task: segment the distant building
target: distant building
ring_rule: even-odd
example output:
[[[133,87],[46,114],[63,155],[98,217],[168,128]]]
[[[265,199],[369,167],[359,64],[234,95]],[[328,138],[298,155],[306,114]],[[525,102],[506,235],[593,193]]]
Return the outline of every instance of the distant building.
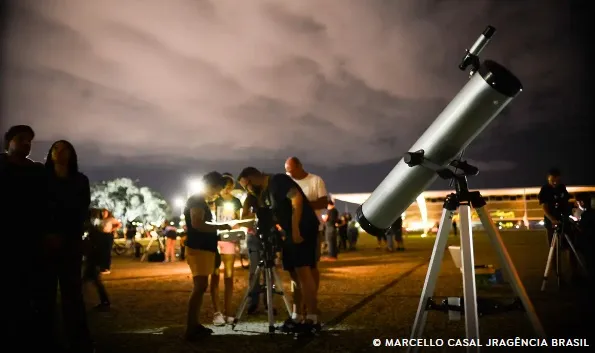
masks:
[[[488,203],[487,207],[491,216],[500,229],[532,229],[542,227],[544,214],[538,200],[539,187],[531,187],[529,188],[494,189],[484,189],[480,191]],[[453,191],[425,191],[417,199],[403,214],[403,224],[406,229],[412,231],[435,232],[442,213],[445,197]],[[334,199],[355,204],[363,204],[368,198],[371,193],[360,193],[358,194],[333,194]],[[595,193],[595,186],[572,186],[567,188],[571,195],[579,193]],[[472,226],[477,227],[482,227],[477,215],[474,211],[472,217]],[[455,215],[454,219],[458,221],[458,215]]]

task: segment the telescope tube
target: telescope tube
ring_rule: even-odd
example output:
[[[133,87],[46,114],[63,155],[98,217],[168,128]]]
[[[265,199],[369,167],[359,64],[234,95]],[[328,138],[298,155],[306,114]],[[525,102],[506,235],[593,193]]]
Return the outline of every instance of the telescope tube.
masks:
[[[511,102],[522,89],[522,85],[519,79],[503,66],[493,61],[485,60],[479,69],[411,148],[409,151],[423,150],[425,158],[437,164],[446,166],[481,133],[494,118]],[[402,158],[370,196],[357,210],[356,218],[363,230],[372,235],[382,235],[394,222],[437,177],[435,172],[421,166],[409,167]]]

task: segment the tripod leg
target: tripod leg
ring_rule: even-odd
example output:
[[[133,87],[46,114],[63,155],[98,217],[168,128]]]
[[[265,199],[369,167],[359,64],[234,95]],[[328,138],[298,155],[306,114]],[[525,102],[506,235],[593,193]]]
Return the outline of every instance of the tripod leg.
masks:
[[[513,263],[508,253],[496,226],[490,216],[485,207],[478,207],[476,211],[487,234],[491,242],[493,247],[496,251],[506,276],[510,282],[512,288],[521,301],[521,302],[531,324],[537,336],[544,339],[546,338],[545,332],[541,323],[536,313],[534,306],[530,300]]]
[[[285,292],[282,281],[277,272],[273,267],[272,272],[276,288],[280,293],[282,297],[287,311],[289,316],[291,317],[292,311],[292,306],[285,294]]]
[[[541,288],[541,291],[545,291],[546,286],[547,282],[551,269],[552,261],[554,256],[556,244],[556,239],[557,235],[554,233],[551,243],[549,251],[545,269]]]
[[[562,273],[561,264],[561,237],[560,233],[557,229],[555,232],[556,244],[555,250],[556,270],[557,284],[559,289],[561,286],[561,277]]]
[[[565,233],[564,235],[567,242],[573,254],[571,254],[571,256],[574,255],[581,269],[584,273],[584,274],[588,275],[588,273],[586,267],[583,263],[579,254],[574,246],[573,242],[571,241],[569,236]]]
[[[450,231],[451,231],[452,221],[454,210],[449,210],[445,208],[442,214],[438,232],[435,242],[421,295],[414,323],[412,328],[411,339],[416,339],[421,338],[427,318],[427,310],[428,300],[433,296],[437,280],[439,276],[441,266]],[[409,347],[407,352],[417,352],[420,347]]]
[[[259,265],[255,271],[254,276],[247,289],[244,295],[236,314],[232,328],[236,328],[235,327],[241,318],[245,310],[248,301],[252,292],[256,287],[263,267]]]
[[[143,255],[140,260],[140,262],[143,262],[146,258],[153,243],[154,239],[152,236],[151,239],[148,244]]]
[[[461,255],[463,274],[464,309],[466,333],[466,338],[475,340],[479,339],[479,323],[477,303],[477,298],[475,272],[473,238],[471,226],[471,207],[468,205],[462,205],[459,207],[460,223],[460,233]],[[479,346],[475,350],[479,353]],[[469,348],[468,351],[474,350]]]
[[[267,301],[267,308],[269,327],[269,333],[275,333],[275,325],[274,327],[275,321],[274,317],[273,298],[273,287],[272,268],[265,268],[265,281]]]

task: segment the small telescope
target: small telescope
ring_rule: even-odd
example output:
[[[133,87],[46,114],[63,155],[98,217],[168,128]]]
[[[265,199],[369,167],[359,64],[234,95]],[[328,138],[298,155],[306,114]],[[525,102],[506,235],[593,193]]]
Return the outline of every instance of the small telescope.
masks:
[[[422,151],[425,160],[439,166],[448,166],[522,90],[522,84],[516,76],[503,66],[494,61],[487,60],[480,64],[479,55],[495,32],[495,27],[488,26],[465,55],[458,67],[464,71],[470,67],[471,75],[470,80],[453,99],[431,125],[409,150],[417,152]],[[402,158],[398,163],[356,212],[356,218],[363,230],[373,235],[382,235],[408,207],[438,176],[435,170],[428,168],[413,168]]]

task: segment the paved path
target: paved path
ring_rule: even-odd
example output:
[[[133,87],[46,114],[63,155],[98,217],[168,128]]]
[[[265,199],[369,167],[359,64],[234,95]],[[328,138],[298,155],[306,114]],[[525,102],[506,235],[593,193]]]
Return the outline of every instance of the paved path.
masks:
[[[414,237],[407,239],[407,251],[400,253],[387,253],[375,249],[375,238],[362,234],[361,248],[357,252],[341,254],[339,262],[321,263],[320,307],[322,311],[321,320],[327,324],[327,331],[315,339],[298,341],[280,334],[273,337],[264,334],[267,330],[266,315],[262,314],[248,317],[233,332],[230,327],[214,328],[216,334],[203,342],[190,345],[181,341],[187,299],[191,289],[191,280],[186,263],[140,263],[128,257],[114,257],[113,273],[104,277],[108,289],[112,297],[114,307],[110,313],[91,313],[89,317],[100,352],[227,352],[231,351],[252,352],[333,352],[402,351],[398,348],[372,347],[373,338],[407,338],[415,315],[434,239]],[[538,292],[547,251],[544,236],[541,232],[503,232],[504,240],[550,337],[586,337],[588,332],[581,291],[577,289],[557,290],[552,283],[546,293]],[[492,337],[534,337],[531,328],[523,313],[512,312],[480,319],[483,340]],[[462,321],[449,321],[446,314],[430,312],[425,332],[427,338],[464,338],[464,325]],[[457,296],[463,294],[459,273],[446,253],[436,296]],[[475,242],[477,264],[498,264],[485,236],[479,233]],[[239,302],[247,284],[247,270],[236,268],[234,308]],[[479,292],[483,296],[511,297],[508,286]],[[210,296],[206,295],[202,321],[212,323],[212,309]],[[452,347],[447,350],[425,348],[423,352],[462,352]],[[287,317],[281,310],[281,301],[277,299],[280,321]],[[88,297],[89,305],[96,300],[91,290]],[[456,243],[459,239],[451,238],[450,243]]]

